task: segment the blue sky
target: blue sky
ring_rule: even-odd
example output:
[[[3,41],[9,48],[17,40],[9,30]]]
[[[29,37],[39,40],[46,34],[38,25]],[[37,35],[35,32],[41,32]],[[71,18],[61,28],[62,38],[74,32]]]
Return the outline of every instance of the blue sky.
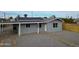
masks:
[[[3,13],[5,12],[6,13],[6,17],[9,16],[17,17],[16,16],[18,15],[23,16],[24,14],[28,14],[28,16],[32,16],[43,17],[50,17],[51,15],[55,15],[56,17],[60,17],[73,16],[71,17],[75,18],[79,16],[79,11],[32,11],[34,12],[31,11],[0,11],[0,17],[3,17]]]

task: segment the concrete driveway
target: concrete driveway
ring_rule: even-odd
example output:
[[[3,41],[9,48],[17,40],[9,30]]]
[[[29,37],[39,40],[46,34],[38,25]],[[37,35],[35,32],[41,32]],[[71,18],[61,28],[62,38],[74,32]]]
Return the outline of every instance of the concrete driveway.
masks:
[[[22,35],[21,37],[17,37],[16,42],[16,46],[19,47],[66,47],[79,46],[79,33],[72,32],[68,31],[61,31],[63,32],[59,32],[45,33],[46,32],[38,34],[35,33]]]

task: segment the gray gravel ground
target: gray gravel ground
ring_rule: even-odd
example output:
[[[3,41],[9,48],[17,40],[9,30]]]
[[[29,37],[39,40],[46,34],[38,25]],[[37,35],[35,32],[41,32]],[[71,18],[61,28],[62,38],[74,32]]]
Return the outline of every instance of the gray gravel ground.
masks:
[[[11,33],[9,34],[10,33],[4,34],[1,36],[0,35],[0,39],[4,39],[5,41],[5,43],[11,43],[11,39],[12,41],[14,38],[16,42],[16,46],[19,47],[71,47],[77,45],[75,46],[79,47],[79,33],[75,32],[65,31],[61,31],[63,32],[51,32],[53,33],[41,32],[40,34],[34,33],[29,34],[21,35],[21,37],[16,36],[18,35],[12,34]],[[9,45],[6,45],[7,48]],[[9,38],[10,40],[8,40]],[[15,38],[16,38],[17,39],[15,39]],[[62,42],[63,41],[65,42]]]
[[[26,34],[18,38],[17,37],[16,43],[17,41],[17,45],[15,46],[20,47],[69,47],[67,45],[59,41],[59,39],[70,40],[74,40],[78,42],[79,40],[79,33],[67,31],[61,31],[63,32],[58,32],[46,33],[42,33],[38,34],[34,33],[30,34]]]

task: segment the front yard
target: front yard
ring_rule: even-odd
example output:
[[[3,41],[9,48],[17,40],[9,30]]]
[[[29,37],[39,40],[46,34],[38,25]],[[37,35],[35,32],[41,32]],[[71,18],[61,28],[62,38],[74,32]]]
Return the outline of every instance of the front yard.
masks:
[[[4,34],[1,36],[0,37],[0,46],[7,47],[12,47],[10,46],[14,47],[12,46],[16,47],[14,46],[19,47],[79,47],[79,33],[75,32],[65,31],[61,31],[63,32],[55,32],[49,33],[45,32],[39,33],[41,34],[33,33],[29,34],[21,35],[21,37],[16,36],[18,35],[13,34],[9,33],[11,34]]]
[[[17,38],[16,42],[17,42],[16,46],[23,47],[70,47],[79,46],[79,33],[67,31],[62,31],[64,32],[57,32],[49,33],[45,33],[35,34],[37,33],[27,34],[22,36],[18,38]]]

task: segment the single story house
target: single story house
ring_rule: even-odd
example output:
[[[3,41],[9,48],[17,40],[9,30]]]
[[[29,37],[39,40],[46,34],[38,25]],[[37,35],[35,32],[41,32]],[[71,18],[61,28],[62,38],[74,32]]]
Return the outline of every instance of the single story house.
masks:
[[[36,33],[45,32],[55,32],[62,31],[62,21],[59,19],[51,19],[47,18],[35,17],[18,17],[20,18],[16,18],[16,21],[20,23],[20,25],[16,24],[13,24],[14,33],[15,32],[16,32],[20,31],[19,35],[22,34],[29,33],[38,32]],[[20,29],[20,30],[19,31],[19,29]]]
[[[19,37],[21,34],[32,33],[37,32],[39,34],[41,32],[57,32],[62,31],[62,21],[59,19],[55,19],[57,18],[53,19],[46,18],[38,17],[19,17],[15,18],[15,21],[13,21],[5,23],[6,22],[0,23],[1,24],[12,24],[13,26],[13,31],[17,33],[18,33]]]

